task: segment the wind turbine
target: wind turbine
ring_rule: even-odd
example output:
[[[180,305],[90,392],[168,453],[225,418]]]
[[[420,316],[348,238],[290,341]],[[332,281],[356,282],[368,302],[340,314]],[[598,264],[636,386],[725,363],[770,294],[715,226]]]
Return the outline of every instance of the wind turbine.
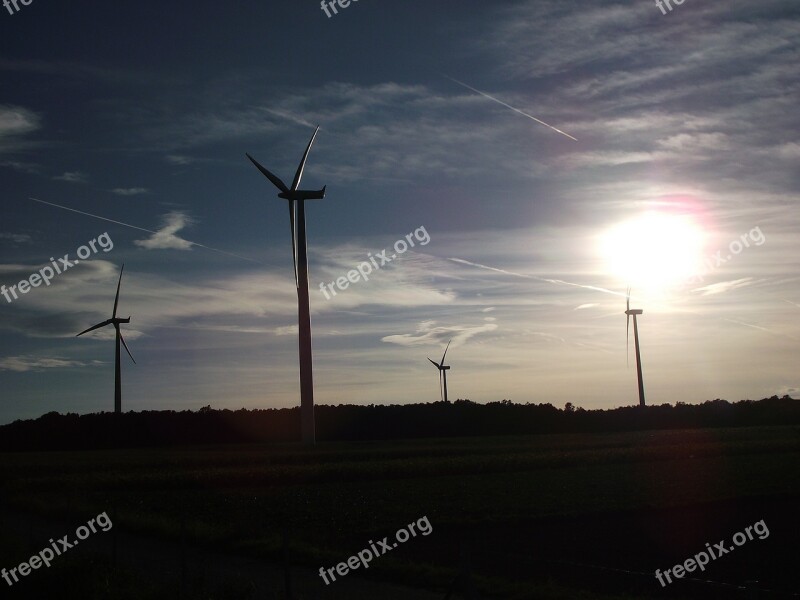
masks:
[[[626,344],[629,345],[629,340],[630,318],[633,317],[633,323],[638,382],[639,398],[639,406],[645,407],[645,400],[642,371],[638,331],[637,316],[643,314],[643,309],[630,309],[630,302],[631,288],[628,287],[626,297],[626,309],[625,314],[627,315],[626,336]]]
[[[280,191],[277,197],[288,200],[289,207],[294,269],[298,299],[300,379],[301,389],[301,427],[303,443],[315,444],[311,327],[308,285],[308,266],[305,215],[304,200],[324,199],[326,187],[316,191],[298,189],[309,152],[319,130],[318,126],[309,142],[295,175],[291,188],[287,187],[283,181],[257,162],[251,155],[245,155]]]
[[[130,323],[131,318],[117,318],[117,311],[119,299],[121,281],[124,268],[123,263],[120,273],[113,310],[111,318],[95,325],[76,335],[76,338],[94,330],[113,324],[116,331],[115,375],[115,414],[121,414],[121,388],[120,343],[124,346],[132,361],[136,363],[120,331],[120,324],[125,323]]]
[[[450,366],[446,366],[444,362],[447,351],[452,340],[449,341],[440,363],[437,363],[428,357],[428,360],[439,370],[440,388],[440,396],[444,402],[447,402],[447,394],[446,371],[450,369]]]

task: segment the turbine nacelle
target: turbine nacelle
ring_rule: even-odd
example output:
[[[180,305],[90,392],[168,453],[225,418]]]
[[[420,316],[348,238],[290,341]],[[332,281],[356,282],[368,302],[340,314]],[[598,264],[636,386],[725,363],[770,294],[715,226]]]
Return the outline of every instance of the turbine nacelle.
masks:
[[[441,371],[448,370],[452,367],[446,365],[442,365],[436,362],[429,358],[428,359],[429,361]]]
[[[312,200],[319,200],[324,199],[327,185],[320,190],[312,191],[314,190],[299,190],[278,193],[278,197],[289,201]]]

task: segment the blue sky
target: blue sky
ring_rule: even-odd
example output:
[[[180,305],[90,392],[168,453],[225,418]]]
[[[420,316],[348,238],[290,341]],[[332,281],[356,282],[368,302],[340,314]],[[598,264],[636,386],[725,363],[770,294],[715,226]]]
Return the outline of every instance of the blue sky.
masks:
[[[799,84],[800,9],[791,0],[705,2],[688,0],[665,15],[649,0],[621,2],[518,1],[500,2],[355,2],[328,19],[317,2],[167,3],[71,2],[68,6],[36,1],[12,15],[0,9],[0,175],[3,209],[0,225],[0,284],[12,286],[106,232],[115,245],[9,302],[0,296],[0,423],[53,411],[92,412],[113,408],[113,342],[107,331],[75,339],[75,333],[110,316],[119,268],[125,264],[120,313],[133,319],[123,332],[138,364],[123,363],[123,410],[297,406],[299,402],[295,295],[286,205],[244,156],[246,151],[288,181],[316,125],[321,126],[304,175],[303,188],[329,187],[326,199],[307,203],[316,403],[402,403],[438,400],[437,373],[425,357],[438,358],[451,337],[449,397],[608,408],[637,402],[635,368],[626,366],[625,287],[633,285],[633,303],[645,311],[639,322],[648,403],[698,402],[719,397],[735,400],[798,392],[797,358],[800,341]],[[421,227],[430,238],[328,301],[318,289]],[[145,229],[150,233],[36,202],[30,197]],[[514,107],[577,138],[568,138],[504,105]],[[503,105],[452,80],[485,92]]]

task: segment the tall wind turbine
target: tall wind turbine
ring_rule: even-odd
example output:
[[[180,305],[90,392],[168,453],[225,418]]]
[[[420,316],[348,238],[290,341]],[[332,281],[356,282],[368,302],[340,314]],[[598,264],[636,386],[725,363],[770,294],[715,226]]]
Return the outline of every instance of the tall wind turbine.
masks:
[[[633,317],[633,323],[637,372],[639,396],[639,406],[645,407],[645,400],[642,371],[638,331],[637,316],[643,314],[643,309],[630,309],[630,301],[631,289],[629,286],[626,296],[626,309],[625,314],[627,315],[626,336],[626,344],[629,344],[629,340],[630,318]]]
[[[131,318],[117,318],[117,313],[122,275],[124,268],[124,263],[120,272],[113,310],[111,318],[95,325],[76,335],[77,338],[89,332],[109,325],[113,325],[116,331],[115,375],[115,414],[121,414],[121,388],[120,343],[124,346],[132,361],[136,363],[120,331],[120,324],[125,323],[130,323]]]
[[[447,394],[446,371],[450,369],[450,366],[446,366],[444,363],[447,351],[452,340],[449,341],[440,363],[437,363],[428,357],[428,360],[439,370],[440,388],[440,396],[443,401],[447,402]]]
[[[279,190],[278,197],[287,200],[289,204],[290,221],[295,278],[298,297],[300,381],[301,387],[301,426],[303,443],[314,444],[315,438],[312,357],[312,348],[308,280],[308,264],[304,200],[324,199],[326,187],[316,191],[298,189],[300,184],[308,154],[319,130],[318,126],[309,142],[295,175],[291,188],[287,187],[283,181],[261,165],[250,154],[245,155]]]

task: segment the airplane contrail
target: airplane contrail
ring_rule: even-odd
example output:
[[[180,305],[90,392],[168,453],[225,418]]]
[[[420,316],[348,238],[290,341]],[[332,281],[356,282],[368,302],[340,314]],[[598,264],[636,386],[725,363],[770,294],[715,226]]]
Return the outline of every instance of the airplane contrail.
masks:
[[[605,288],[590,285],[580,284],[558,279],[546,278],[533,275],[518,273],[481,264],[472,262],[462,259],[449,257],[447,260],[457,263],[517,277],[535,280],[553,284],[564,285],[600,292],[622,297],[626,297],[626,294],[609,290]]]
[[[555,284],[564,285],[596,291],[622,297],[627,295],[622,293],[595,286],[574,283],[558,279],[547,278],[526,274],[522,274],[477,263],[457,258],[449,257],[447,260],[460,264],[474,267],[516,277],[535,280]],[[785,337],[797,341],[796,337],[760,326],[729,318],[718,318],[719,320],[754,329],[773,335],[780,337]],[[796,306],[800,307],[797,303],[786,300],[785,301]],[[690,311],[690,313],[700,315],[699,311]]]
[[[532,120],[549,128],[554,131],[567,137],[575,141],[579,141],[576,138],[555,127],[554,127],[535,117],[500,100],[490,95],[467,84],[446,75],[443,75],[448,79],[466,88],[506,107]]]
[[[148,229],[129,224],[86,212],[30,197],[29,200],[39,203],[55,207],[105,221],[153,234],[157,234],[158,232]],[[194,246],[200,247],[214,252],[241,259],[258,264],[263,264],[250,258],[214,248],[189,240],[184,240]]]
[[[786,337],[795,341],[797,341],[797,338],[788,334],[776,331],[760,326],[729,318],[723,318],[722,320],[732,323],[751,328],[765,332],[780,337]]]

